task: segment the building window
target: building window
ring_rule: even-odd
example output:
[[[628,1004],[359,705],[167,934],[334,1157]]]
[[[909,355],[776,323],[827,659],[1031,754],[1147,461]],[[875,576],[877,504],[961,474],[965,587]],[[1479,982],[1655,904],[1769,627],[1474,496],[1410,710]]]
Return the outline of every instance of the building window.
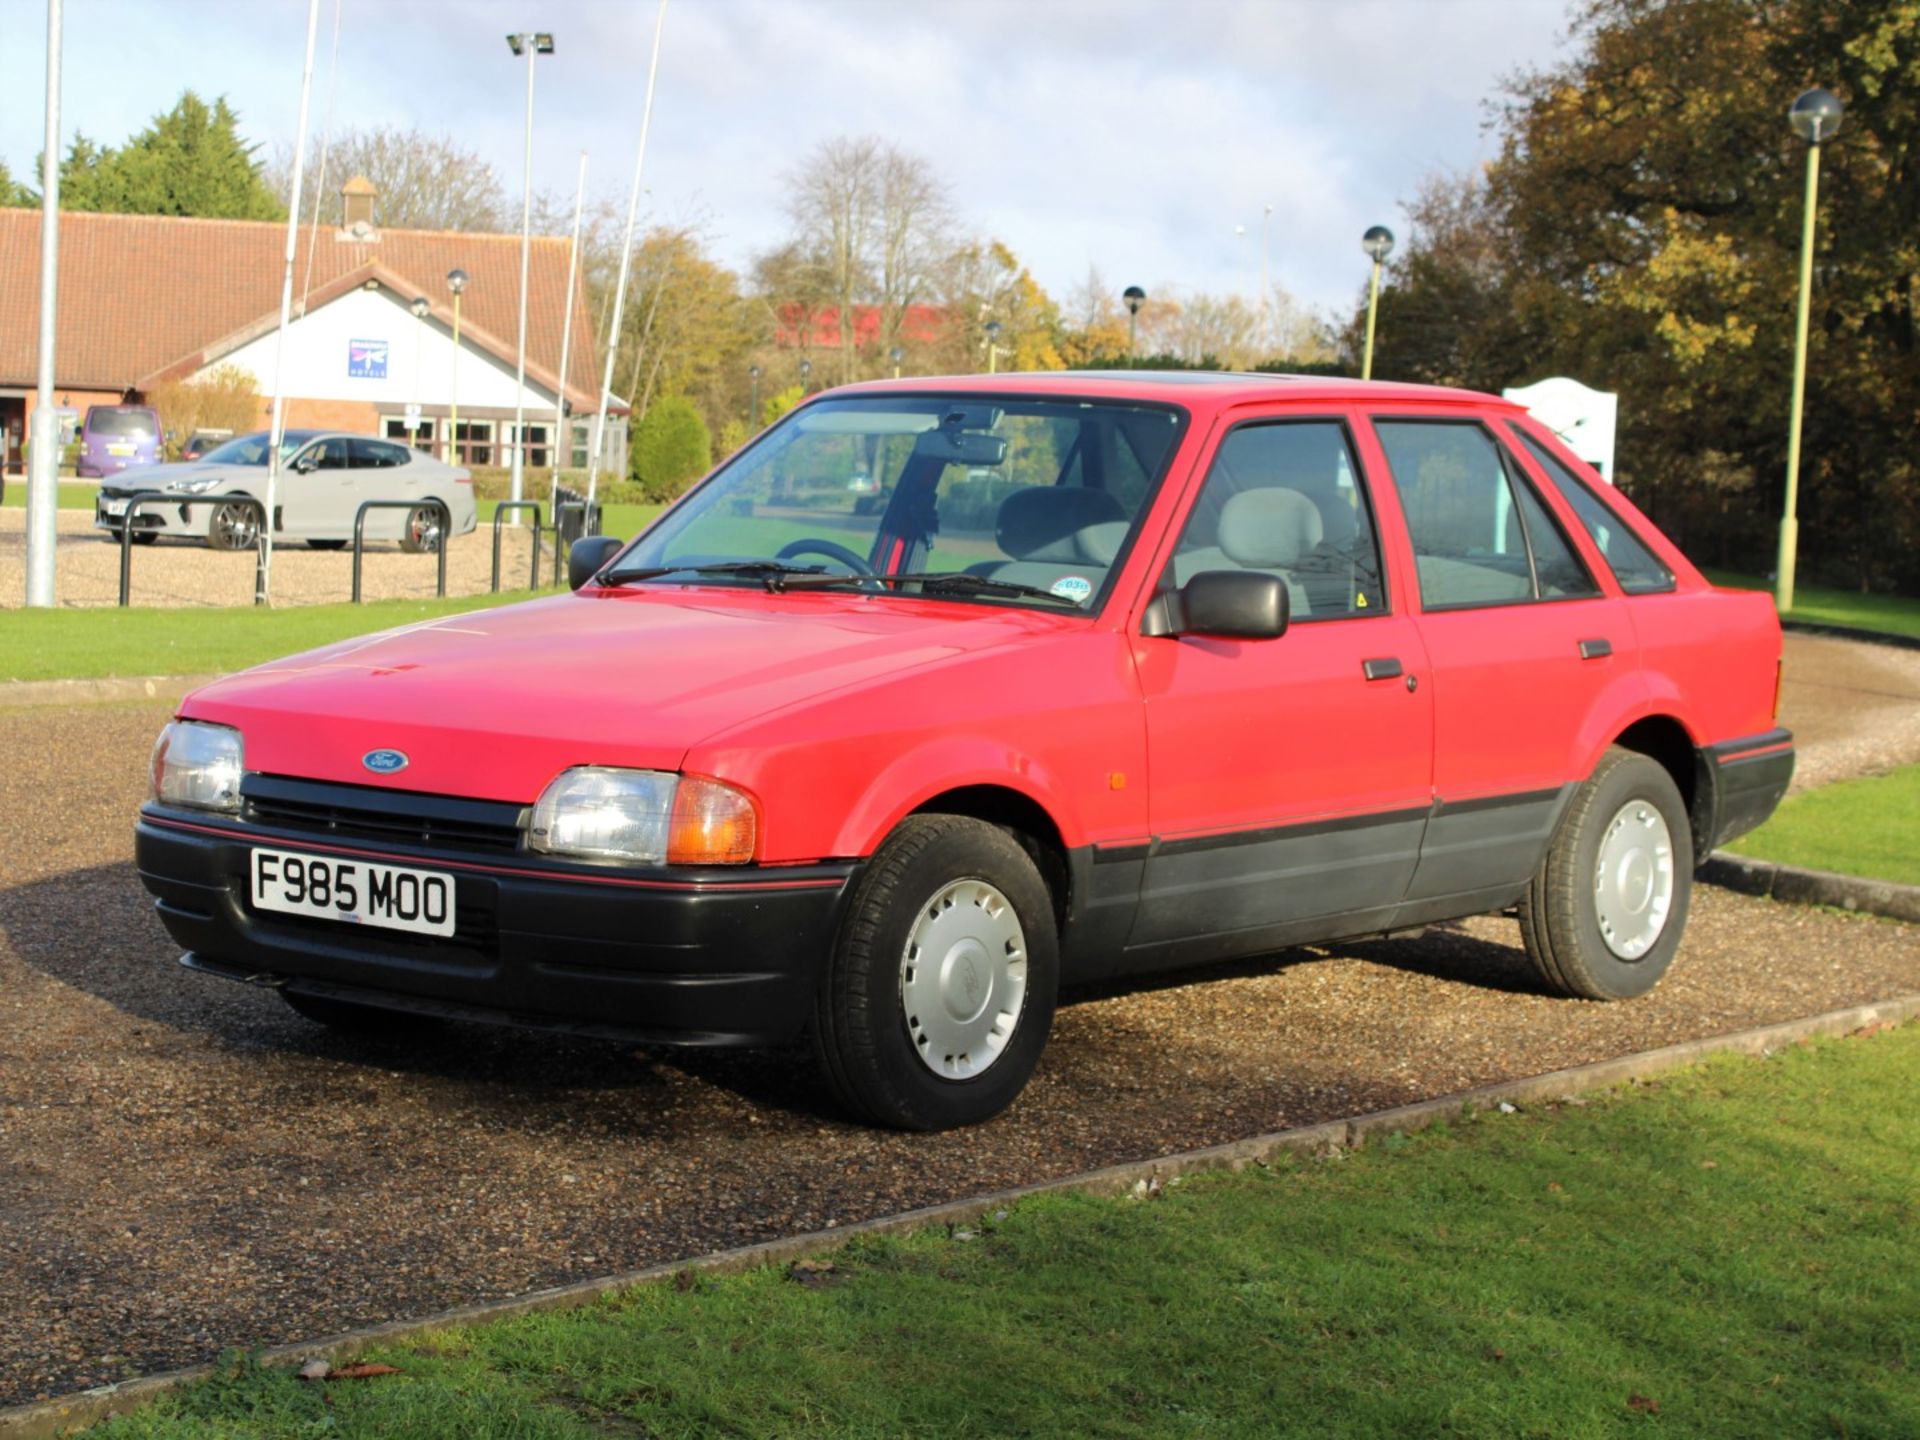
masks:
[[[438,434],[435,420],[423,416],[416,423],[418,428],[412,439],[413,448],[430,453],[435,453]],[[382,418],[382,434],[385,438],[405,442],[409,440],[408,422],[404,417],[386,416]]]
[[[450,463],[462,465],[487,467],[494,465],[494,423],[490,421],[460,421],[455,435],[457,455],[450,457]]]
[[[569,429],[570,444],[569,468],[579,470],[588,469],[592,427],[590,421],[575,420],[570,422]]]

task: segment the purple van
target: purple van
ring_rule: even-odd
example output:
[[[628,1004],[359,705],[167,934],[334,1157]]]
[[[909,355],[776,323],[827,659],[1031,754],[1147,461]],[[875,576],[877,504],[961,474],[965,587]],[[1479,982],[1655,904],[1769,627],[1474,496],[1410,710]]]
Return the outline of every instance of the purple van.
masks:
[[[95,405],[88,408],[82,431],[77,473],[82,478],[103,478],[132,467],[155,464],[161,459],[161,431],[157,411],[151,407],[130,405]]]

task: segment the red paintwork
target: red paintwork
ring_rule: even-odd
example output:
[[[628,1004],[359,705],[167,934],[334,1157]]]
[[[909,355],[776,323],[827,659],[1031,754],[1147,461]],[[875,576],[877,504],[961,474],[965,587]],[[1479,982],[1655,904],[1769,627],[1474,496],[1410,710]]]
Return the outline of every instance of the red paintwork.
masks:
[[[1367,414],[1520,417],[1517,407],[1490,397],[1412,386],[1262,378],[1194,384],[1153,377],[1054,375],[880,383],[852,390],[1070,394],[1164,401],[1187,409],[1192,420],[1103,612],[1091,617],[862,593],[783,594],[696,584],[575,593],[354,640],[235,675],[194,693],[180,714],[239,726],[250,770],[389,788],[531,803],[559,770],[589,762],[711,774],[747,789],[761,805],[763,864],[868,855],[902,817],[949,788],[986,785],[1017,791],[1047,810],[1068,847],[1215,832],[1545,788],[1580,778],[1625,727],[1648,716],[1671,716],[1699,746],[1770,730],[1780,631],[1767,596],[1716,591],[1642,516],[1596,481],[1678,577],[1672,594],[1625,597],[1552,486],[1539,486],[1607,592],[1599,599],[1421,615],[1410,540]],[[1371,488],[1391,599],[1391,615],[1305,626],[1270,642],[1144,639],[1140,620],[1219,439],[1231,424],[1260,415],[1342,416],[1350,423]],[[1362,681],[1361,659],[1396,656],[1420,684]],[[376,746],[405,750],[413,763],[397,776],[375,777],[359,761]],[[1609,638],[1611,658],[1581,662],[1578,640]]]

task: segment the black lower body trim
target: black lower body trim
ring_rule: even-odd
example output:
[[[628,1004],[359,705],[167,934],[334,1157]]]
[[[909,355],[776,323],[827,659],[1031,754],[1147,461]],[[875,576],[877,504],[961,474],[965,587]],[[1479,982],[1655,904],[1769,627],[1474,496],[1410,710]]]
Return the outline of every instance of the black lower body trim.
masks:
[[[1789,788],[1797,759],[1790,732],[1783,729],[1725,742],[1702,749],[1700,769],[1711,793],[1711,821],[1706,832],[1709,841],[1695,858],[1703,864],[1713,849],[1757,828],[1770,817]]]

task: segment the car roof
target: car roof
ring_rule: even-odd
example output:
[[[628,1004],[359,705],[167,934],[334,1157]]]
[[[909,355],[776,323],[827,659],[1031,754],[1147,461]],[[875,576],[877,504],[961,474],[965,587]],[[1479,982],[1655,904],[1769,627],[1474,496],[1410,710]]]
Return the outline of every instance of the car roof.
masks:
[[[1085,396],[1090,394],[1218,409],[1249,401],[1280,399],[1305,403],[1406,403],[1492,406],[1518,411],[1521,407],[1499,397],[1457,388],[1331,376],[1211,371],[1120,370],[1077,370],[950,376],[859,382],[821,393],[825,396],[942,392]]]

